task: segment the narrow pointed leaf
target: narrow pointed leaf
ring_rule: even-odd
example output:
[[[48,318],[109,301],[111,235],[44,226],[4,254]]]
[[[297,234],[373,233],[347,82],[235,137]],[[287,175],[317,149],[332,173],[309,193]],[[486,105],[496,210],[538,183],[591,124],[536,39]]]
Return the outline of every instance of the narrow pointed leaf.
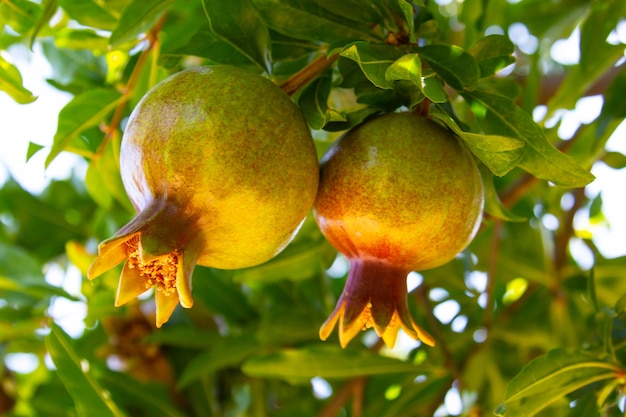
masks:
[[[521,140],[525,143],[524,156],[520,162],[519,166],[540,179],[551,181],[557,185],[568,187],[581,187],[592,181],[594,177],[591,173],[584,169],[571,157],[561,152],[548,141],[542,129],[533,121],[532,117],[520,108],[509,98],[480,91],[464,92],[464,97],[469,100],[475,114],[483,126],[487,133],[511,137]]]
[[[593,383],[617,379],[623,371],[611,364],[598,360],[596,356],[580,350],[559,348],[530,362],[509,384],[506,391],[504,404],[497,411],[498,415],[509,417],[532,417],[548,405],[570,393]]]
[[[410,1],[404,0],[397,0],[398,5],[402,12],[404,20],[406,24],[408,30],[409,38],[411,42],[415,42],[415,34],[414,11],[413,6]]]
[[[348,46],[341,52],[341,56],[348,58],[356,63],[364,74],[376,87],[384,89],[389,89],[393,88],[393,80],[386,79],[386,71],[395,61],[403,55],[399,49],[388,45],[380,44],[373,44],[366,42],[355,42]]]
[[[389,80],[406,80],[410,81],[421,89],[422,87],[422,64],[418,54],[406,54],[399,58],[386,69],[385,77]]]
[[[36,100],[36,97],[27,89],[23,85],[22,77],[18,69],[13,65],[5,60],[0,55],[0,91],[3,91],[13,98],[18,104],[27,104]]]
[[[432,109],[431,113],[433,117],[441,121],[461,138],[470,151],[482,161],[491,171],[495,175],[502,176],[518,165],[524,155],[524,142],[514,138],[500,135],[484,134],[480,134],[463,131],[451,117],[446,113],[436,109]]]
[[[35,26],[31,34],[30,45],[31,50],[37,35],[41,29],[45,26],[54,15],[57,11],[58,7],[58,0],[43,0],[41,5],[42,9],[42,13]]]
[[[202,3],[212,31],[220,38],[234,47],[267,72],[271,74],[271,47],[269,31],[251,0],[231,0],[227,1],[215,0],[203,0]]]
[[[612,49],[624,51],[623,45],[611,45],[606,42],[608,35],[615,29],[626,13],[626,2],[619,0],[606,0],[601,2],[595,2],[591,4],[589,12],[581,26],[580,43],[580,65],[584,73],[589,72],[597,65],[597,61],[603,56],[611,54]]]
[[[376,3],[368,1],[364,2],[360,0],[344,0],[340,1],[334,0],[312,0],[317,4],[335,14],[359,21],[365,23],[370,24],[373,22],[383,23],[384,19],[384,11],[381,10]]]
[[[468,51],[476,60],[480,68],[480,77],[487,77],[494,74],[515,61],[513,56],[514,48],[513,44],[506,36],[493,34],[480,39],[471,46]]]
[[[494,217],[503,220],[513,222],[518,222],[525,221],[526,218],[517,215],[502,205],[493,181],[493,175],[484,167],[480,167],[485,197],[485,204],[484,208],[485,212]]]
[[[445,82],[453,88],[459,91],[468,90],[472,90],[477,87],[480,74],[480,69],[474,57],[460,47],[453,45],[440,45],[429,45],[419,48],[417,51],[423,61],[427,63]]]
[[[109,40],[110,45],[114,47],[131,40],[136,39],[138,35],[152,27],[159,18],[167,9],[172,4],[174,0],[133,0],[123,10],[116,27],[113,31]]]
[[[615,29],[617,22],[626,14],[626,2],[619,0],[608,0],[601,2],[595,2],[591,4],[588,15],[581,26],[580,43],[580,61],[578,65],[571,66],[567,75],[557,91],[548,103],[549,110],[547,119],[559,109],[572,109],[580,97],[620,60],[624,58],[624,45],[613,45],[606,42],[607,37],[611,31]]]
[[[308,1],[290,0],[286,1],[276,0],[253,0],[264,20],[270,28],[284,35],[299,39],[329,43],[333,43],[340,39],[357,40],[355,39],[374,40],[378,39],[366,24],[359,23],[353,20],[343,19],[336,15],[332,15],[312,2]]]
[[[35,2],[23,0],[0,1],[0,28],[7,24],[18,33],[25,34],[31,30],[37,23],[41,14],[40,5]]]
[[[425,96],[435,103],[445,103],[448,99],[448,94],[445,89],[438,77],[433,74],[423,77],[423,85],[422,90]]]
[[[117,24],[117,20],[107,8],[94,0],[59,0],[59,4],[68,15],[73,19],[85,26],[107,30],[113,30]]]
[[[152,416],[173,417],[187,417],[188,415],[179,410],[177,406],[172,403],[169,393],[164,385],[153,382],[139,382],[127,374],[115,372],[108,372],[103,375],[103,378],[111,388],[132,400],[131,404],[135,407],[139,406]]]
[[[331,80],[330,76],[321,76],[312,81],[308,86],[306,86],[298,98],[298,103],[306,118],[307,122],[312,129],[322,129],[328,123],[332,121],[345,121],[346,119],[338,112],[328,107],[328,99],[331,87]]]
[[[524,155],[524,144],[522,141],[509,137],[497,135],[487,135],[468,132],[463,132],[459,135],[469,149],[483,161],[496,176],[504,176],[520,162]]]
[[[334,345],[324,346],[318,346],[294,349],[284,349],[274,353],[260,355],[252,357],[245,362],[242,367],[243,372],[251,376],[265,378],[280,378],[292,383],[301,383],[317,376],[328,379],[339,378],[347,378],[361,376],[419,372],[420,368],[416,365],[392,358],[381,356],[367,350],[346,350]]]
[[[79,417],[124,417],[125,415],[110,397],[108,393],[92,375],[89,370],[89,365],[87,361],[80,358],[74,349],[70,339],[61,328],[53,324],[50,331],[45,340],[46,347],[56,367],[59,377],[74,400],[77,413]]]
[[[195,357],[191,360],[183,371],[178,382],[178,387],[183,388],[202,377],[213,373],[228,366],[234,366],[239,364],[259,349],[255,332],[248,331],[242,335],[224,338],[209,351]]]
[[[30,160],[34,155],[42,149],[45,147],[42,145],[31,142],[29,142],[29,143],[26,156],[26,161]]]
[[[76,97],[71,101],[61,110],[59,114],[57,131],[54,137],[54,142],[51,150],[46,160],[46,167],[56,158],[60,152],[66,149],[79,134],[88,128],[97,125],[104,120],[109,113],[119,104],[123,97],[117,91],[109,89],[94,89]]]

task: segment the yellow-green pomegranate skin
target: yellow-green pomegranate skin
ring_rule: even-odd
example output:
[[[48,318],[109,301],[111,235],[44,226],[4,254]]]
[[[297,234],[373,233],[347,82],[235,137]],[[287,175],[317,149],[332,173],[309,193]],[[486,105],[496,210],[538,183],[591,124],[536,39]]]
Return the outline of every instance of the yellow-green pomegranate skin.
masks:
[[[155,86],[140,101],[129,118],[123,137],[120,152],[120,168],[124,187],[137,212],[136,216],[113,236],[100,244],[98,256],[91,265],[88,276],[92,279],[127,259],[119,283],[116,305],[124,304],[151,287],[156,287],[157,327],[167,321],[178,303],[187,308],[192,306],[191,277],[195,264],[224,269],[251,267],[271,259],[289,243],[311,208],[317,191],[319,172],[317,157],[310,131],[300,110],[278,86],[260,75],[235,67],[217,65],[193,68],[176,73]]]
[[[319,190],[314,206],[315,217],[323,234],[350,262],[351,268],[344,292],[333,314],[322,328],[321,335],[325,340],[338,320],[340,325],[340,339],[343,346],[363,328],[372,327],[392,346],[399,326],[415,338],[431,344],[435,341],[412,321],[406,306],[406,277],[409,272],[430,269],[450,261],[470,243],[480,223],[484,198],[481,177],[473,158],[452,133],[428,118],[409,113],[391,113],[374,118],[348,132],[331,147],[321,161]]]
[[[269,80],[251,72],[228,66],[198,67],[178,73],[158,85],[135,108],[128,123],[121,149],[121,173],[126,190],[138,211],[146,210],[154,201],[165,199],[182,211],[180,218],[194,219],[196,231],[202,238],[202,249],[198,264],[224,269],[243,268],[264,262],[276,255],[289,241],[312,205],[317,187],[318,172],[316,155],[310,132],[299,110],[282,90]],[[178,236],[164,226],[159,241],[192,237]],[[164,245],[160,251],[169,251],[171,245]]]

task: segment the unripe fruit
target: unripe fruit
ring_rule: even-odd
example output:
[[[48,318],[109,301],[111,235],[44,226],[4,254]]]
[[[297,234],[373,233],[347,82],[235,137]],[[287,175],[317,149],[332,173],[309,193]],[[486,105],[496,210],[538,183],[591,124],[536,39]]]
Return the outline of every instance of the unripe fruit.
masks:
[[[196,264],[227,269],[249,267],[269,260],[288,244],[312,206],[317,188],[318,172],[317,156],[309,129],[299,109],[283,91],[269,80],[251,72],[228,66],[209,66],[182,71],[159,83],[144,96],[131,115],[124,133],[120,154],[120,167],[124,186],[138,214],[112,237],[99,245],[99,254],[91,266],[88,277],[93,278],[127,259],[119,284],[116,305],[124,304],[151,287],[156,287],[157,327],[167,321],[178,303],[187,308],[192,307],[191,274]]]
[[[373,327],[389,346],[394,345],[400,327],[410,336],[429,345],[435,344],[433,338],[414,323],[408,310],[406,278],[409,272],[428,269],[447,263],[468,245],[476,232],[481,218],[484,198],[481,178],[473,158],[453,134],[430,119],[408,113],[391,113],[373,119],[344,134],[322,158],[319,189],[314,206],[315,217],[323,235],[350,261],[350,270],[344,290],[333,313],[320,329],[320,337],[325,340],[339,321],[339,341],[343,347],[363,329]]]

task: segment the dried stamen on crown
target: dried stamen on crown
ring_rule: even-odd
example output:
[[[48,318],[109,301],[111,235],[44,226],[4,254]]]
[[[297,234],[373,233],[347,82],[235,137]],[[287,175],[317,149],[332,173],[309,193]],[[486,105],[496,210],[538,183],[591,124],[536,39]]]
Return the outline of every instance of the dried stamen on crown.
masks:
[[[138,235],[126,242],[128,258],[128,268],[133,269],[137,269],[140,275],[146,278],[145,285],[147,289],[154,287],[165,295],[168,296],[176,292],[177,266],[179,253],[176,251],[146,263],[142,263],[138,248],[139,240]]]

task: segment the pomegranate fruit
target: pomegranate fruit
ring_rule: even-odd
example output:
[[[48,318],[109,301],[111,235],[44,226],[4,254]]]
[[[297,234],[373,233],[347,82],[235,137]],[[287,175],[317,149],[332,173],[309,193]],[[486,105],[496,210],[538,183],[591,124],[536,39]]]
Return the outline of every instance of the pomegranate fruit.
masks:
[[[112,237],[98,245],[98,253],[89,270],[88,277],[92,279],[126,260],[117,290],[116,305],[122,305],[152,287],[156,289],[156,325],[160,326],[169,319],[178,303],[187,308],[192,307],[191,276],[196,264],[225,269],[249,267],[269,260],[288,244],[312,206],[318,185],[318,161],[310,131],[299,109],[277,85],[257,74],[234,67],[217,65],[194,68],[177,73],[158,84],[145,95],[132,112],[124,133],[120,153],[120,167],[123,184],[138,214]]]
[[[467,246],[477,230],[482,214],[484,196],[481,177],[473,158],[452,133],[428,118],[408,113],[391,113],[371,119],[343,135],[322,158],[319,188],[314,207],[316,221],[327,240],[350,261],[350,268],[345,287],[334,311],[320,329],[320,336],[324,341],[339,322],[339,341],[343,347],[362,330],[372,327],[388,346],[393,347],[400,327],[410,336],[429,345],[435,344],[433,338],[413,321],[407,306],[407,276],[409,272],[429,269],[448,262]]]

